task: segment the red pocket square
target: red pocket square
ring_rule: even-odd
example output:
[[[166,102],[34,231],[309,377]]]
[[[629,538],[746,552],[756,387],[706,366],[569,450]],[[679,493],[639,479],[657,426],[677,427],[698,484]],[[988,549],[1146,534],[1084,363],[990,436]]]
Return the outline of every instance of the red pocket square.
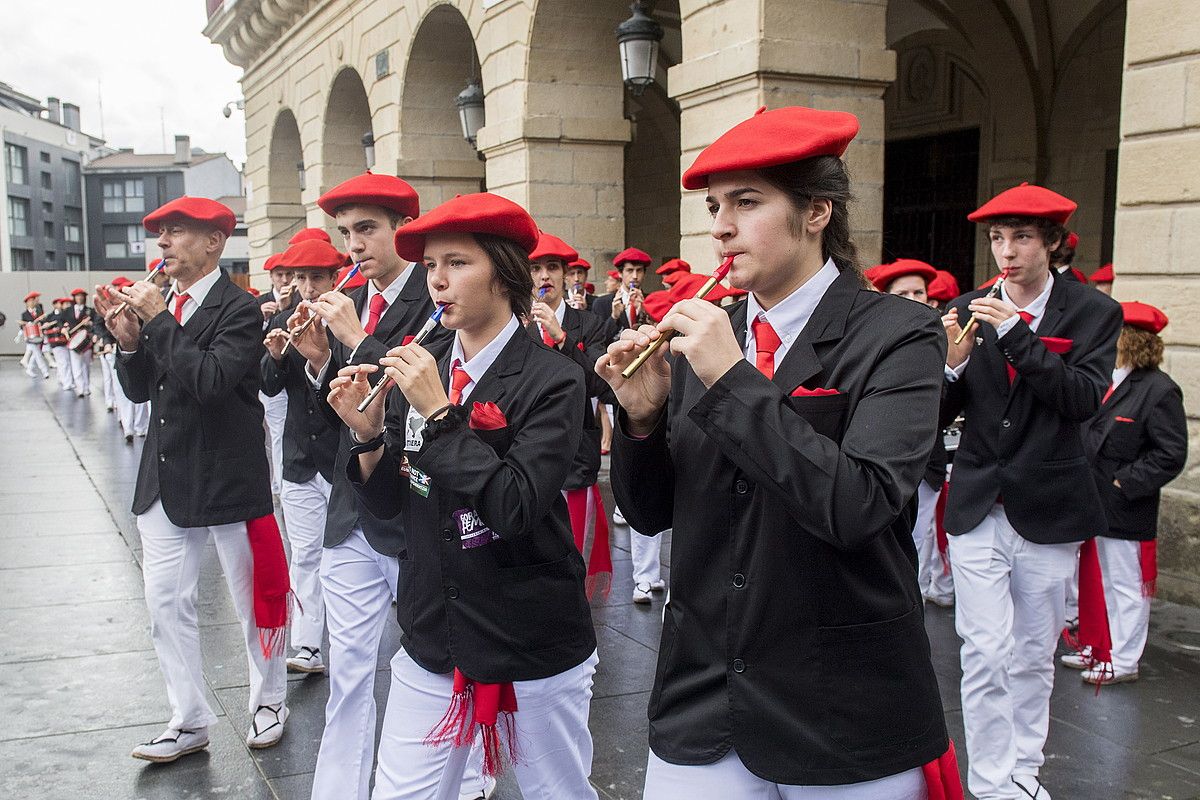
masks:
[[[1114,421],[1128,423],[1132,423],[1135,421],[1131,418],[1120,416],[1116,416]]]
[[[498,430],[507,426],[507,421],[505,416],[498,406],[494,402],[480,403],[476,402],[473,407],[469,420],[469,428],[477,430]]]
[[[1046,337],[1040,337],[1043,344],[1050,352],[1057,354],[1064,354],[1070,351],[1073,345],[1073,340],[1068,338]]]
[[[414,335],[407,335],[403,337],[402,346],[407,345],[414,341],[415,337]]]
[[[839,391],[835,389],[823,388],[810,389],[800,386],[795,389],[791,392],[791,396],[796,397],[814,397],[840,395]]]

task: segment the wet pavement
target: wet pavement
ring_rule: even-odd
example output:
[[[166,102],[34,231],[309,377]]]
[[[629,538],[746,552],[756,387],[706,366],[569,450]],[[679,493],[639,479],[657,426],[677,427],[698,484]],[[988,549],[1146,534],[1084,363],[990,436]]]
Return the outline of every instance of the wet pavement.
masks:
[[[130,507],[141,440],[126,445],[114,415],[105,411],[96,365],[93,396],[84,400],[58,390],[56,381],[28,380],[13,358],[0,361],[0,654],[0,797],[28,800],[174,800],[215,797],[308,800],[328,686],[325,677],[291,677],[289,687],[290,720],[280,746],[252,753],[244,747],[248,692],[244,650],[213,547],[209,547],[200,588],[201,638],[211,704],[221,720],[210,730],[211,748],[170,765],[152,765],[129,758],[130,748],[161,733],[168,715],[164,688],[150,641],[139,566],[140,545]],[[1057,800],[1200,800],[1200,610],[1156,601],[1140,682],[1093,691],[1072,671],[1058,668],[1043,781]],[[663,597],[649,607],[632,605],[628,530],[614,530],[614,588],[608,600],[593,604],[600,655],[591,718],[595,747],[593,782],[604,799],[640,798],[647,748],[646,702],[652,684]],[[952,611],[930,606],[926,619],[950,731],[963,754],[957,641]],[[375,688],[382,710],[388,685],[387,661],[399,642],[394,622],[384,636]],[[502,800],[520,797],[507,778],[493,796]]]

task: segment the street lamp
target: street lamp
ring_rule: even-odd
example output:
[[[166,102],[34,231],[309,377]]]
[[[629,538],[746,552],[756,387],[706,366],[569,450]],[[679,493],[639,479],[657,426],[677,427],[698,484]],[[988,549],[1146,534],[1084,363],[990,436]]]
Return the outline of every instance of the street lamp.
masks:
[[[455,103],[459,111],[461,125],[464,138],[475,147],[478,133],[485,123],[485,108],[484,95],[481,85],[473,77],[464,90],[457,95]]]
[[[306,191],[306,169],[303,161],[299,161],[296,165],[298,175],[299,187],[301,192]]]
[[[635,0],[631,5],[632,16],[617,27],[616,34],[619,46],[624,83],[635,96],[640,96],[648,85],[654,84],[660,43],[664,35],[663,27],[647,14],[645,4],[640,0]]]
[[[363,134],[361,141],[364,151],[366,163],[366,167],[368,171],[374,168],[376,162],[375,157],[375,140],[372,132],[369,131]]]
[[[244,99],[239,99],[225,104],[222,110],[223,116],[228,120],[232,115],[234,108],[240,111],[244,111],[245,105]]]

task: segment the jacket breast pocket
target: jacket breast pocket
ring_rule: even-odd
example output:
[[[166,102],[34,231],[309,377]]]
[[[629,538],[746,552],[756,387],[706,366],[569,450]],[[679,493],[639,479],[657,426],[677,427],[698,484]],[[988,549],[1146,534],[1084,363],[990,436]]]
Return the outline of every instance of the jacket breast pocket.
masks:
[[[1103,457],[1123,464],[1135,460],[1139,454],[1141,447],[1141,425],[1136,422],[1120,419],[1113,422],[1101,451]]]
[[[841,394],[818,396],[791,396],[786,399],[792,410],[807,421],[817,433],[840,443],[845,430],[847,413],[850,401],[848,396]]]
[[[507,427],[489,430],[479,429],[473,429],[472,431],[479,439],[492,448],[498,457],[502,458],[506,456],[507,452],[511,445],[511,437],[510,428],[506,426]]]

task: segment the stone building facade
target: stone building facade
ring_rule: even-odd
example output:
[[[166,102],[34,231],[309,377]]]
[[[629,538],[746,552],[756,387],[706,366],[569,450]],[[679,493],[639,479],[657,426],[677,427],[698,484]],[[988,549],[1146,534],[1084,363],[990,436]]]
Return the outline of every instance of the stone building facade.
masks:
[[[852,230],[865,262],[920,256],[954,272],[969,286],[992,272],[986,242],[964,214],[995,192],[1025,180],[1051,186],[1081,203],[1072,227],[1082,239],[1075,265],[1089,273],[1110,259],[1117,267],[1117,298],[1156,302],[1171,316],[1167,368],[1185,388],[1194,441],[1200,449],[1200,322],[1200,272],[1188,258],[1200,246],[1200,18],[1187,0],[658,0],[648,3],[664,31],[656,84],[636,98],[623,87],[614,29],[630,12],[621,0],[214,0],[204,33],[245,71],[247,220],[254,267],[304,225],[329,226],[315,202],[322,192],[366,167],[362,136],[373,136],[376,170],[405,176],[419,191],[426,209],[457,193],[489,189],[525,205],[544,229],[569,241],[598,268],[625,245],[637,245],[659,258],[679,255],[703,270],[713,262],[702,195],[679,190],[679,173],[703,146],[761,106],[803,105],[854,112],[863,128],[846,156],[858,191]],[[1200,601],[1200,461],[1193,457],[1185,474],[1168,489],[1162,549],[1165,591]],[[463,139],[454,98],[476,76],[485,94],[486,122],[473,145]]]

